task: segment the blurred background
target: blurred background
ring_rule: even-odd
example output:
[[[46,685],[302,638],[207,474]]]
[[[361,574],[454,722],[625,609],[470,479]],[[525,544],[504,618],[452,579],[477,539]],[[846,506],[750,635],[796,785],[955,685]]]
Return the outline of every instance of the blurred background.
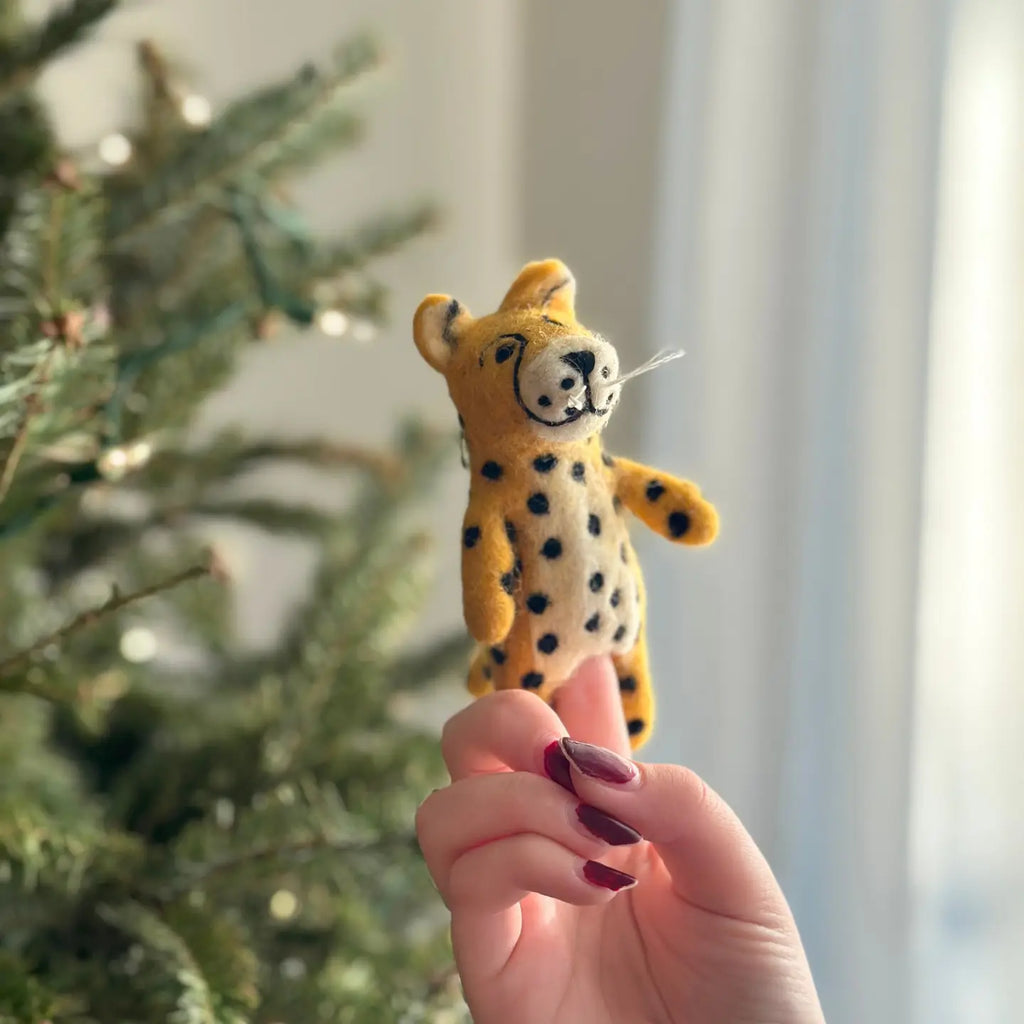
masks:
[[[325,231],[413,197],[435,198],[445,213],[441,229],[390,259],[380,274],[393,289],[394,323],[372,336],[284,338],[248,351],[241,377],[206,410],[203,431],[236,421],[301,437],[316,433],[379,444],[409,410],[448,426],[455,419],[442,383],[413,351],[410,315],[425,292],[450,291],[478,313],[491,310],[524,260],[558,255],[576,272],[581,321],[612,339],[630,366],[663,347],[685,347],[687,356],[632,385],[610,430],[610,447],[697,480],[722,513],[722,537],[708,552],[675,551],[637,535],[651,588],[651,635],[660,720],[644,758],[691,765],[735,806],[769,857],[794,907],[830,1023],[998,1024],[1019,1020],[1024,1000],[1024,631],[1024,458],[1024,7],[1016,0],[650,0],[629,4],[603,0],[348,0],[146,0],[113,18],[93,42],[47,73],[43,83],[69,145],[87,146],[122,123],[134,79],[126,48],[145,35],[159,40],[213,107],[369,26],[391,52],[366,145],[306,180],[297,198]],[[271,635],[312,568],[308,550],[227,530],[218,542],[239,584],[238,626],[255,647]],[[467,483],[454,458],[433,511],[439,577],[424,636],[460,623],[457,535]],[[300,493],[323,483],[282,470],[275,485]],[[466,698],[456,682],[434,710],[438,723]]]

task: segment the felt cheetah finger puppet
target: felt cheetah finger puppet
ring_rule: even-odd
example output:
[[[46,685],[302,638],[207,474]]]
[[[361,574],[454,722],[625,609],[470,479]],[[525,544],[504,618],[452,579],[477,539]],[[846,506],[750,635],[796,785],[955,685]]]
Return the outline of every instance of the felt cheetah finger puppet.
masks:
[[[628,537],[628,512],[671,541],[705,546],[717,535],[718,517],[695,484],[603,451],[599,434],[619,401],[622,381],[616,349],[576,321],[574,278],[562,261],[548,260],[526,264],[495,313],[477,318],[450,295],[430,295],[419,305],[414,318],[414,340],[424,359],[445,377],[464,433],[472,482],[462,532],[462,578],[465,621],[478,646],[469,671],[468,689],[478,696],[495,689],[526,687],[548,700],[584,659],[610,653],[617,672],[625,718],[634,750],[647,740],[655,718],[644,631],[645,595],[640,568]]]

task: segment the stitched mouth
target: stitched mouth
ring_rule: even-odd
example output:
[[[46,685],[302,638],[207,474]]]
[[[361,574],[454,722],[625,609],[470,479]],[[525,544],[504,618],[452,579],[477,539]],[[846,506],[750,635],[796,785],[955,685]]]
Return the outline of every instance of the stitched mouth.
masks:
[[[565,406],[563,417],[559,419],[547,419],[530,408],[523,399],[517,386],[516,391],[517,402],[520,406],[532,420],[547,426],[556,428],[574,423],[589,414],[593,414],[597,412],[592,402],[589,387],[587,385],[585,405],[581,406]]]
[[[588,359],[582,359],[583,353],[570,353],[569,357],[563,357],[562,361],[572,367],[581,374],[584,393],[584,402],[579,405],[579,398],[563,407],[563,416],[559,419],[549,419],[533,409],[524,398],[520,385],[520,373],[528,339],[519,334],[504,336],[519,343],[513,368],[513,389],[516,402],[530,420],[548,427],[557,428],[575,423],[588,415],[607,415],[610,410],[598,410],[594,405],[589,376],[589,371],[593,370],[593,356],[587,352]],[[553,393],[565,388],[559,380],[559,387],[552,388]]]

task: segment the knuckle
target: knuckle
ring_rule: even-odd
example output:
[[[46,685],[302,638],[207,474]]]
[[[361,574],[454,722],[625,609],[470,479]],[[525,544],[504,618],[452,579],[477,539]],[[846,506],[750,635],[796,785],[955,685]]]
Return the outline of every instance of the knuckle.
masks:
[[[699,814],[708,808],[712,800],[711,791],[704,779],[691,769],[684,767],[679,767],[679,784],[680,794],[691,812]]]

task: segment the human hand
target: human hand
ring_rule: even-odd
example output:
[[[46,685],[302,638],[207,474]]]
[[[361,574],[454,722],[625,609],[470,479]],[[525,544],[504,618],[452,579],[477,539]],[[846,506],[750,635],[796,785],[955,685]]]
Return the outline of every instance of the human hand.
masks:
[[[645,765],[630,763],[615,674],[608,659],[593,659],[557,692],[554,711],[531,692],[506,690],[483,697],[455,715],[445,726],[441,746],[453,782],[426,799],[417,815],[417,832],[430,871],[452,915],[452,942],[464,992],[476,1024],[724,1024],[761,1021],[823,1024],[823,1016],[793,917],[765,859],[732,810],[691,771],[675,765]]]

